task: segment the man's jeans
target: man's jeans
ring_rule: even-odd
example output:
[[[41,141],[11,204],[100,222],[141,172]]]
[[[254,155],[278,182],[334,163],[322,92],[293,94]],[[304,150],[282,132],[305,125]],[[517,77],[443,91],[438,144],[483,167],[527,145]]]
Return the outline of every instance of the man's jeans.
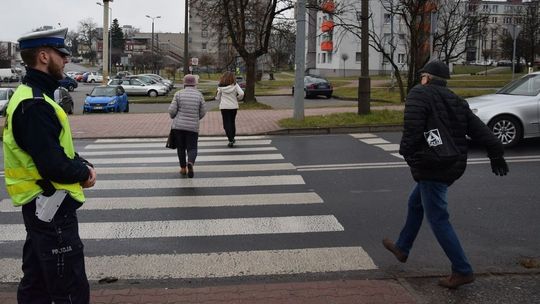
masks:
[[[428,181],[419,181],[409,196],[407,220],[395,245],[403,252],[408,255],[415,239],[421,226],[425,210],[426,216],[433,232],[440,245],[452,263],[452,270],[453,272],[465,275],[471,274],[473,271],[460,244],[459,240],[449,220],[449,215],[447,209],[447,190],[448,186],[444,183]]]

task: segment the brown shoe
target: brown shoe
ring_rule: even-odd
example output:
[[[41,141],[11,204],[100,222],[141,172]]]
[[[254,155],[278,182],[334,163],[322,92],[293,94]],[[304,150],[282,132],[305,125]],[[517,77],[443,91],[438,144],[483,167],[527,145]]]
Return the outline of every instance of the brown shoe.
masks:
[[[398,261],[404,263],[407,261],[408,255],[407,255],[400,250],[394,243],[394,242],[387,238],[384,238],[382,242],[384,247],[391,252],[392,252]]]
[[[180,174],[184,176],[187,175],[187,168],[185,167],[181,167],[180,172]]]
[[[445,278],[439,280],[438,285],[444,287],[451,289],[455,289],[460,286],[463,285],[471,283],[475,280],[475,278],[474,274],[464,275],[456,273],[452,273],[451,275]]]

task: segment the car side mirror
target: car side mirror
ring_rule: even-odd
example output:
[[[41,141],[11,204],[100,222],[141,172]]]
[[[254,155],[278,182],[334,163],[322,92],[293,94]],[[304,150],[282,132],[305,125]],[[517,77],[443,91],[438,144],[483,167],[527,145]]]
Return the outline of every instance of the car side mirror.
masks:
[[[90,96],[90,94],[88,93],[84,94],[87,96]]]

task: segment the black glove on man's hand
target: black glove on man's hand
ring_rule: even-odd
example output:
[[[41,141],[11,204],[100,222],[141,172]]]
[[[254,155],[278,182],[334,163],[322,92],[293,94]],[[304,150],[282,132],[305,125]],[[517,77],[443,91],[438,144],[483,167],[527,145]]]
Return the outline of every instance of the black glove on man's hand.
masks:
[[[503,176],[507,174],[509,170],[508,166],[503,156],[498,158],[494,158],[490,159],[492,171],[495,175],[499,176]]]

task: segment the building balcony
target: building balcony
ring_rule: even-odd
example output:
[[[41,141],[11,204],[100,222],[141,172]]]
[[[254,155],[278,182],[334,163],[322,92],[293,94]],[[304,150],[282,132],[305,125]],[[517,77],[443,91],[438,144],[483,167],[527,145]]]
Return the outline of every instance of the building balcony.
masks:
[[[333,42],[331,41],[322,41],[320,47],[321,45],[321,50],[324,51],[330,52],[333,51]]]
[[[330,20],[326,20],[322,22],[321,29],[322,32],[328,32],[333,30],[334,26],[334,22]]]
[[[335,3],[332,1],[324,1],[326,2],[322,3],[321,8],[325,13],[334,13],[335,9]]]

